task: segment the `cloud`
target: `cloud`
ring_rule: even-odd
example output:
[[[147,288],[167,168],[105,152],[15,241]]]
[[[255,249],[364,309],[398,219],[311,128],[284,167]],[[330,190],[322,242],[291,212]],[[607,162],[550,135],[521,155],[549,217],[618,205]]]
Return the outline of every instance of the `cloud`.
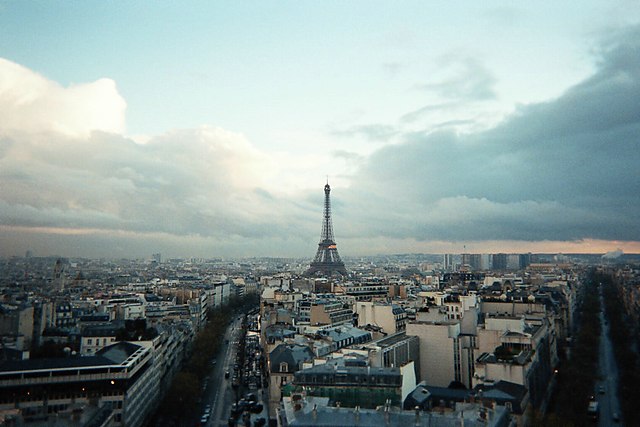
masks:
[[[278,167],[273,158],[253,147],[241,134],[210,126],[172,131],[148,137],[142,145],[123,135],[125,104],[111,80],[103,79],[90,83],[64,88],[20,66],[3,59],[0,63],[0,108],[3,112],[0,127],[0,221],[4,235],[40,236],[54,235],[76,247],[87,247],[117,237],[126,248],[140,248],[133,240],[141,239],[167,246],[169,241],[178,242],[176,247],[186,248],[191,240],[196,247],[239,247],[239,242],[253,241],[254,247],[268,246],[274,242],[291,239],[296,246],[307,233],[316,235],[316,220],[321,208],[284,198],[267,190]],[[111,251],[104,247],[102,256]],[[6,240],[5,250],[12,245]],[[93,254],[101,252],[94,247]]]
[[[313,255],[321,224],[324,176],[314,189],[299,187],[282,192],[277,185],[281,176],[294,179],[315,156],[306,153],[303,162],[292,153],[260,151],[241,134],[213,126],[173,130],[146,137],[143,145],[124,135],[125,104],[111,79],[64,87],[10,61],[0,60],[0,221],[3,254],[19,253],[28,248],[41,252],[97,256],[130,256],[160,251],[171,255]],[[332,185],[332,207],[335,234],[343,255],[377,251],[425,248],[425,242],[458,242],[462,241],[585,242],[617,241],[616,247],[630,247],[623,242],[639,241],[640,182],[637,178],[640,126],[640,30],[636,27],[611,36],[598,50],[600,58],[596,72],[552,101],[519,106],[515,112],[491,129],[462,133],[455,128],[468,124],[468,114],[444,121],[432,116],[440,104],[436,102],[398,116],[400,125],[372,124],[339,131],[334,135],[363,137],[371,141],[387,142],[369,156],[355,155],[349,146],[330,152],[327,162],[348,163],[350,175],[336,178],[346,185]],[[491,76],[468,62],[461,70],[476,70],[480,78],[461,88],[426,88],[444,96],[450,91],[452,112],[466,99],[479,101],[492,94]],[[431,124],[420,123],[426,116]],[[410,131],[401,127],[410,122]]]
[[[440,113],[443,111],[450,111],[458,108],[458,103],[438,103],[424,106],[417,109],[404,114],[400,118],[400,122],[406,123],[410,123],[414,122],[420,118],[427,116],[434,113]]]
[[[13,62],[0,58],[0,110],[3,114],[0,118],[0,132],[4,133],[16,131],[23,132],[53,132],[76,136],[86,136],[93,130],[100,130],[110,132],[123,132],[125,127],[125,115],[126,103],[118,93],[114,80],[104,78],[88,84],[73,85],[65,88]]]
[[[374,142],[387,142],[399,133],[398,129],[394,126],[377,124],[371,124],[369,125],[363,125],[355,126],[342,130],[335,130],[330,133],[333,135],[343,137],[348,137],[359,136]]]
[[[333,150],[332,155],[336,158],[341,159],[352,162],[356,162],[360,163],[361,162],[365,159],[364,156],[354,152],[345,150]]]
[[[398,74],[404,67],[404,65],[398,62],[386,62],[381,65],[382,69],[386,76],[390,77],[394,77],[398,75]]]
[[[491,100],[496,98],[494,87],[497,81],[496,77],[479,61],[474,58],[468,57],[460,59],[457,55],[448,55],[442,59],[437,72],[444,73],[448,76],[444,77],[438,81],[414,85],[416,89],[431,92],[446,100],[454,100],[477,101]]]
[[[346,197],[353,200],[346,214],[357,226],[351,231],[354,235],[372,232],[377,236],[431,240],[567,240],[594,239],[640,241],[640,223],[635,219],[640,208],[640,182],[637,178],[637,166],[640,162],[640,148],[637,137],[640,133],[640,54],[640,31],[636,26],[602,49],[598,69],[591,77],[572,87],[555,100],[523,106],[497,126],[481,132],[462,134],[444,130],[435,132],[431,128],[398,136],[402,143],[383,147],[371,156],[356,175]]]
[[[119,135],[94,132],[87,139],[59,136],[55,139],[23,136],[20,140],[5,137],[0,143],[4,153],[0,161],[0,177],[5,185],[0,190],[0,208],[2,223],[17,226],[44,226],[91,227],[129,230],[139,232],[162,232],[174,234],[264,236],[275,232],[269,225],[279,221],[276,217],[287,205],[266,192],[261,185],[261,169],[268,166],[269,160],[254,149],[240,135],[217,128],[204,127],[197,129],[174,131],[151,139],[148,143],[141,145]]]

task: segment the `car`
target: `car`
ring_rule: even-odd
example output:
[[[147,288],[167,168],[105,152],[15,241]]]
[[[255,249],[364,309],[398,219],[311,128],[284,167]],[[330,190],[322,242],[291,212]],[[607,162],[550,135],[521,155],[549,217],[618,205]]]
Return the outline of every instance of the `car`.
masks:
[[[206,424],[209,418],[209,415],[203,415],[200,420],[201,425],[202,424]]]
[[[230,375],[230,373],[227,369],[227,371],[225,371],[225,378],[228,379]]]
[[[612,420],[617,423],[618,422],[620,421],[620,418],[618,413],[616,412],[615,411],[612,415]]]
[[[259,414],[263,409],[263,404],[261,403],[253,403],[249,408],[250,412],[254,413],[255,414]]]
[[[605,387],[603,386],[599,386],[598,393],[601,394],[605,394]]]

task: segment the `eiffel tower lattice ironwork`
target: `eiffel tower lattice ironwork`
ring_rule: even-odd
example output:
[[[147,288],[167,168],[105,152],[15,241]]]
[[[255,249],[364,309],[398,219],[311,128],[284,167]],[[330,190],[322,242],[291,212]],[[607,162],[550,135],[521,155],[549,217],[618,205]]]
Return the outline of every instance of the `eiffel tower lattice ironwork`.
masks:
[[[336,274],[347,275],[345,266],[338,253],[336,244],[334,238],[331,218],[330,195],[330,187],[328,181],[324,188],[325,198],[323,219],[321,236],[317,252],[313,261],[307,271],[307,275],[332,275]]]

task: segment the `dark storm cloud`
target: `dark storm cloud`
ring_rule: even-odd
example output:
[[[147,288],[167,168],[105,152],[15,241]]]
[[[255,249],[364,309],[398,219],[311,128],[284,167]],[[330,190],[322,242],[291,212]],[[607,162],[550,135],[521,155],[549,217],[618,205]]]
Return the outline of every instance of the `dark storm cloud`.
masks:
[[[636,220],[640,206],[638,168],[640,161],[640,32],[636,27],[609,42],[601,52],[599,67],[593,76],[568,90],[556,100],[522,107],[497,127],[481,133],[462,135],[451,132],[417,132],[403,135],[404,144],[384,147],[374,154],[355,180],[348,197],[358,200],[349,209],[357,224],[371,224],[376,235],[424,239],[467,240],[498,239],[534,240],[558,240],[593,239],[640,240],[640,223]]]

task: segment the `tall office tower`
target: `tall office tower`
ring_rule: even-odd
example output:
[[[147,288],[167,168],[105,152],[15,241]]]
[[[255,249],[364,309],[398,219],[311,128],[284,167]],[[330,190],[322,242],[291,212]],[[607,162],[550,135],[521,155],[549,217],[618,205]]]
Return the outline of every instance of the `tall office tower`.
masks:
[[[495,270],[506,270],[507,268],[507,254],[501,253],[497,253],[499,254],[493,254],[492,257],[492,269]]]
[[[462,254],[462,264],[460,268],[465,271],[478,271],[482,270],[482,255],[478,254]]]
[[[57,259],[54,267],[53,278],[53,282],[54,287],[59,288],[57,289],[63,290],[65,286],[65,273],[64,275],[65,265],[61,259]]]
[[[336,274],[347,275],[346,269],[338,253],[336,244],[334,240],[331,217],[330,200],[330,187],[328,181],[324,188],[325,197],[323,221],[320,241],[318,245],[318,249],[314,259],[306,273],[308,275],[323,275],[328,276]]]
[[[519,268],[523,270],[525,269],[531,264],[532,260],[532,256],[531,252],[526,254],[520,254],[519,257]]]
[[[443,257],[443,269],[446,271],[453,271],[455,263],[453,254],[444,254]]]
[[[482,259],[481,254],[464,254],[468,256],[468,262],[466,262],[471,268],[472,271],[478,271],[482,270]]]

